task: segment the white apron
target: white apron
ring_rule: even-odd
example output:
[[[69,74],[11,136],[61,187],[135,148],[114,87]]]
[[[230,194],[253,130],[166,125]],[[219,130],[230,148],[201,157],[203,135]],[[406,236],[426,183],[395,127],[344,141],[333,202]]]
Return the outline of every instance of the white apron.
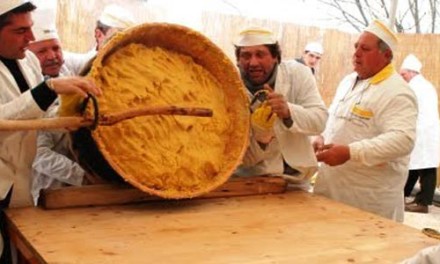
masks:
[[[344,164],[332,167],[324,164],[320,167],[317,180],[315,185],[314,192],[367,211],[398,221],[403,221],[404,206],[403,191],[407,176],[409,156],[414,144],[417,113],[417,107],[416,98],[404,80],[395,72],[393,67],[390,65],[384,69],[388,74],[380,74],[368,80],[361,81],[353,88],[357,75],[353,73],[344,79],[339,86],[335,97],[329,110],[330,115],[324,135],[326,144],[332,143],[349,146],[351,158]]]

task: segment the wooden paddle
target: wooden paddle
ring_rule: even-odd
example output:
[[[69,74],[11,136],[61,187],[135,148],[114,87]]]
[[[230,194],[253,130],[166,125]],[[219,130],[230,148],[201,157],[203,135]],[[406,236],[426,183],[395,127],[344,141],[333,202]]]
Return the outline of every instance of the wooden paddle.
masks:
[[[155,115],[177,115],[203,117],[212,117],[213,111],[207,108],[167,106],[155,106],[151,107],[146,107],[131,109],[109,114],[100,114],[97,121],[97,125],[110,126],[122,121],[142,116]],[[10,131],[33,130],[75,130],[81,127],[92,127],[95,121],[92,117],[72,116],[70,117],[64,117],[48,118],[28,120],[0,120],[0,131]]]

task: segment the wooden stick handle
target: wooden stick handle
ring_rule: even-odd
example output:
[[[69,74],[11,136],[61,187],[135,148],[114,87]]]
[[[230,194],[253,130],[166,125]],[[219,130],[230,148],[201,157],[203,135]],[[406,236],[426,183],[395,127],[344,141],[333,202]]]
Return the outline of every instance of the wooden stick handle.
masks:
[[[160,107],[145,107],[132,109],[118,112],[111,114],[105,114],[101,116],[100,120],[99,125],[112,125],[121,121],[141,116],[154,115],[181,115],[188,116],[207,117],[211,117],[213,114],[213,110],[206,108],[201,108],[193,107],[195,108],[188,107],[166,106],[162,106]]]
[[[61,130],[65,129],[74,130],[80,127],[90,126],[92,124],[92,120],[88,120],[83,117],[78,117],[65,117],[49,118],[26,120],[0,120],[0,131],[10,131],[33,130]]]
[[[83,127],[91,126],[93,124],[93,120],[89,118],[79,117],[66,117],[48,118],[28,120],[0,120],[0,131],[43,130],[74,130]],[[99,125],[104,125],[109,126],[125,120],[140,116],[155,115],[179,115],[203,117],[209,117],[213,115],[212,109],[202,108],[179,107],[173,106],[164,106],[162,107],[146,107],[127,110],[111,114],[105,114],[100,117],[99,121]]]

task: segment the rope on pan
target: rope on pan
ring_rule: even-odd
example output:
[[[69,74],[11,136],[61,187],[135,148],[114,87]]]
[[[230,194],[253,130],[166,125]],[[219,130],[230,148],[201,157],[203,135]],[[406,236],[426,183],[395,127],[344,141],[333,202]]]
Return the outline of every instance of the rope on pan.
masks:
[[[94,112],[93,120],[92,124],[88,127],[92,131],[96,129],[99,123],[99,108],[97,100],[95,96],[87,92],[88,96],[81,104],[80,108],[80,112],[83,116],[86,110],[87,106],[87,105],[91,99],[93,106],[93,114]]]

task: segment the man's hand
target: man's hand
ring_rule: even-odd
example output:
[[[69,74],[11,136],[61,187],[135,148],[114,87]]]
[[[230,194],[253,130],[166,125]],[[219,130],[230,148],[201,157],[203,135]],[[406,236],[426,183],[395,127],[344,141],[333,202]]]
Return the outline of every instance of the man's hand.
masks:
[[[287,101],[284,97],[284,96],[278,93],[275,93],[273,89],[267,84],[264,84],[264,89],[268,91],[267,97],[267,101],[269,105],[272,109],[272,113],[282,119],[289,118],[291,117],[290,111],[288,106]]]
[[[314,150],[315,154],[317,154],[323,151],[324,147],[324,137],[320,135],[313,137],[312,145]]]
[[[346,145],[340,145],[328,144],[330,145],[325,145],[323,146],[321,151],[318,151],[316,155],[317,159],[319,162],[323,162],[328,165],[333,166],[335,166],[343,164],[349,160],[350,158],[350,151],[348,146]]]
[[[97,87],[91,79],[84,77],[59,77],[57,78],[53,78],[48,80],[48,85],[52,90],[58,94],[79,94],[85,98],[88,96],[87,93],[90,93],[94,95],[101,95],[102,91]]]

